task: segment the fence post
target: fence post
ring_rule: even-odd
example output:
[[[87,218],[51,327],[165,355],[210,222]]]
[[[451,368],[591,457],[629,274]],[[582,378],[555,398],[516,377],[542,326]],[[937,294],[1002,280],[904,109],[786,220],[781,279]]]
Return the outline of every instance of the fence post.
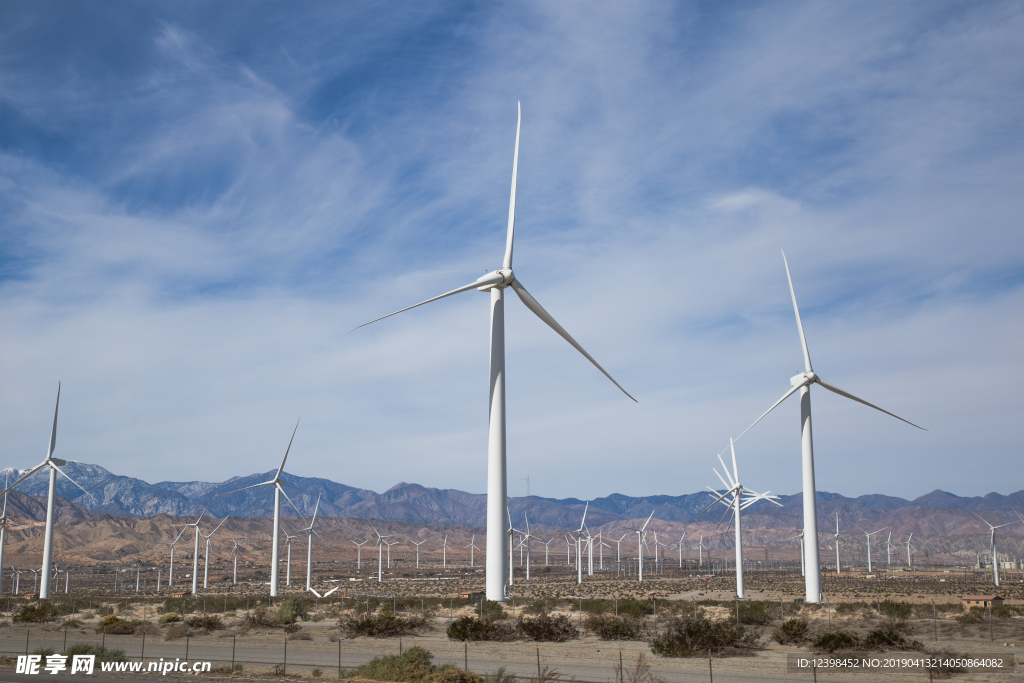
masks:
[[[991,601],[989,601],[988,612],[989,612],[990,632],[990,641],[994,641],[993,629],[992,616],[991,605]],[[995,567],[994,570],[995,572]]]
[[[140,662],[144,661],[144,657],[145,643],[146,635],[144,631],[142,638],[142,644],[141,649]],[[66,647],[65,645],[65,649],[66,651]]]
[[[64,632],[64,643],[63,650],[61,651],[66,651],[67,647],[66,648],[67,634],[67,627],[65,627]]]
[[[341,641],[339,637],[338,644],[338,675],[339,681],[342,676],[341,661]]]
[[[25,654],[28,655],[29,649],[29,641],[30,627],[26,627],[26,639]]]
[[[538,681],[540,681],[542,677],[541,672],[540,658],[539,651],[539,645],[536,650],[537,654],[537,659],[538,677]]]
[[[286,675],[287,659],[287,636],[284,641],[284,657],[282,673],[284,675]]]
[[[236,636],[237,635],[233,634],[232,655],[232,674],[234,671],[235,666],[236,646]]]
[[[713,672],[711,655],[709,653],[709,675],[710,683],[713,683]]]
[[[464,670],[468,671],[468,642],[464,640]],[[27,653],[27,648],[26,651]]]
[[[936,641],[938,640],[937,633],[937,612],[935,603],[934,599],[932,600],[933,606],[933,617],[934,637]]]
[[[186,634],[186,645],[185,660],[187,663],[188,659],[190,635],[188,631]]]

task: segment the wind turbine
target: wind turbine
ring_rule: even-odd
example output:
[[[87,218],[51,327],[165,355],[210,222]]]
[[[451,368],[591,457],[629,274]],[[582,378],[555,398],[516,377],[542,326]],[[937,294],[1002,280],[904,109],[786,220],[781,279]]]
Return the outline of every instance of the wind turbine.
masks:
[[[423,539],[425,540],[419,542],[409,541],[416,546],[416,568],[418,569],[420,566],[419,553],[421,544],[425,543],[428,539]],[[471,565],[472,567],[472,562]]]
[[[890,531],[889,535],[886,542],[887,556],[887,567],[891,567],[891,549],[895,546],[891,542],[892,532]]]
[[[378,582],[382,582],[383,558],[383,546],[387,537],[380,535],[378,531],[371,525],[377,537],[378,557]]]
[[[58,458],[53,458],[56,442],[57,421],[59,409],[60,387],[59,382],[53,424],[46,457],[42,463],[30,469],[13,484],[4,488],[4,494],[44,467],[49,467],[49,483],[41,574],[41,581],[39,595],[39,599],[51,599],[51,578],[53,539],[53,533],[55,517],[56,477],[58,472],[89,496],[95,500],[94,496],[77,483],[60,468],[66,465],[66,461]]]
[[[287,531],[281,528],[285,535],[286,545],[286,586],[290,586],[291,548],[292,550],[292,539],[297,538],[299,534],[292,535],[288,534]]]
[[[526,529],[523,539],[526,545],[526,581],[530,581],[531,551],[531,546],[530,542],[533,537],[531,533],[531,528],[529,522],[528,514],[524,514]]]
[[[639,529],[630,527],[626,528],[637,533],[638,537],[638,581],[642,583],[643,577],[643,546],[645,541],[646,529],[648,525],[653,517],[654,512],[653,510],[647,521]]]
[[[398,541],[392,542],[388,542],[384,541],[387,547],[387,568],[391,569],[390,551],[390,547],[399,543]]]
[[[471,543],[465,547],[471,550],[471,567],[474,567],[474,553],[475,549],[479,549],[475,544],[475,533],[471,538]],[[417,554],[417,568],[418,566],[418,552]]]
[[[555,538],[553,538],[548,541],[542,542],[545,546],[545,566],[549,566],[549,549],[550,543],[554,542]]]
[[[447,535],[445,535],[444,540],[442,545],[443,555],[443,569],[446,569],[446,552],[449,546],[447,544]]]
[[[320,496],[319,494],[310,525],[302,530],[308,532],[307,559],[307,573],[306,590],[310,592],[311,588],[312,549],[313,535],[315,532],[313,528],[318,510],[318,506],[320,501]]]
[[[581,544],[585,527],[585,519],[589,506],[589,502],[586,502],[585,510],[581,519],[581,524],[577,532],[578,535],[575,540],[576,542],[576,555],[578,575],[578,584],[582,584],[582,563]]]
[[[701,533],[698,546],[699,554],[699,567],[703,567],[703,550],[709,548],[703,544],[703,535]]]
[[[504,603],[507,597],[504,537],[500,511],[507,503],[505,389],[505,347],[504,290],[511,286],[525,306],[584,356],[621,390],[632,399],[629,395],[538,302],[523,286],[515,276],[512,269],[515,216],[516,185],[521,117],[521,108],[518,116],[505,251],[502,267],[479,278],[474,282],[361,325],[367,325],[382,319],[443,298],[474,289],[490,293],[490,380],[488,446],[487,545],[485,578],[487,599]]]
[[[271,480],[232,491],[221,495],[227,495],[254,488],[265,486],[274,486],[274,515],[272,549],[270,585],[270,597],[277,597],[279,590],[279,543],[281,527],[281,495],[284,495],[286,499],[303,521],[305,521],[298,509],[285,492],[281,478],[299,422],[297,421],[280,467],[276,474]]]
[[[805,363],[805,371],[791,378],[791,388],[740,435],[744,434],[793,393],[800,391],[803,498],[803,510],[805,541],[805,599],[807,603],[818,603],[822,601],[820,558],[818,535],[811,414],[810,387],[816,383],[827,390],[875,409],[920,429],[924,429],[894,414],[855,396],[825,381],[813,371],[805,336],[784,251],[783,256]]]
[[[800,550],[801,568],[801,575],[803,576],[805,572],[804,543],[804,535],[802,530],[800,530],[797,536],[796,536],[789,540],[799,539]],[[837,569],[838,567],[838,550],[837,552]],[[838,536],[836,536],[836,541],[838,544]]]
[[[973,513],[990,528],[990,550],[992,558],[994,586],[999,587],[999,573],[998,560],[995,541],[995,533],[996,529],[1008,526],[1013,523],[1011,522],[996,526],[993,525],[976,513]]]
[[[747,488],[740,483],[733,440],[730,438],[730,449],[732,457],[732,471],[731,475],[720,455],[718,458],[723,468],[725,478],[713,468],[714,472],[726,488],[725,492],[719,495],[717,491],[712,489],[714,501],[701,512],[703,512],[720,503],[725,505],[727,509],[719,523],[720,525],[730,511],[735,524],[736,595],[740,599],[744,599],[743,564],[741,526],[741,511],[761,500],[769,501],[781,507],[777,496],[770,496],[768,492],[761,494]]]
[[[364,544],[369,542],[369,539],[357,544],[355,541],[350,541],[357,545],[357,574],[361,569],[361,546]]]
[[[233,557],[233,583],[237,585],[237,571],[238,551],[239,545],[234,537],[232,537],[233,543],[234,543],[232,551]]]
[[[617,545],[617,568],[621,566],[621,542],[629,532],[625,533],[616,541]]]
[[[603,548],[607,546],[610,550],[610,545],[603,541],[602,533],[599,533],[597,537],[597,543],[599,550],[600,555],[599,558],[599,569],[603,572]]]
[[[679,561],[679,568],[682,569],[682,545],[686,534],[684,533],[681,537],[678,543]]]
[[[169,577],[168,587],[173,587],[173,568],[175,548],[177,542],[185,532],[188,526],[184,526],[177,536],[174,541],[168,544],[171,550],[170,556]]]
[[[913,533],[911,533],[906,542],[907,550],[907,554],[908,568],[912,569],[911,552],[912,547],[911,542],[912,537]]]
[[[204,569],[204,579],[203,586],[205,590],[208,586],[209,555],[212,535],[227,521],[228,517],[227,515],[208,535],[203,535],[205,542]]]
[[[5,475],[5,484],[3,508],[2,516],[0,516],[0,595],[2,595],[2,572],[4,552],[6,540],[6,533],[8,521],[8,517],[6,512],[7,502],[7,488],[8,480]]]
[[[840,555],[840,536],[838,511],[835,512],[836,520],[836,531],[834,535],[835,548],[836,552],[836,573],[837,575],[841,574]],[[804,532],[800,531],[801,545],[802,553],[803,551],[803,546]],[[804,561],[802,556],[802,567]]]
[[[868,572],[871,573],[872,572],[872,568],[871,547],[870,542],[871,536],[889,527],[884,527],[874,532],[867,533],[862,527],[857,527],[866,535],[867,541]]]

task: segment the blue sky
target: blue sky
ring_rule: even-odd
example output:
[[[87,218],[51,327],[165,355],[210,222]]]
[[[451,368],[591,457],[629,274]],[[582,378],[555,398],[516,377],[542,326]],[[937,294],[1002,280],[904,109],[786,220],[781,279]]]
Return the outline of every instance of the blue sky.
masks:
[[[714,455],[785,391],[803,364],[779,249],[788,255],[815,368],[825,379],[930,429],[927,433],[817,389],[813,392],[818,488],[853,495],[876,492],[913,498],[938,487],[966,496],[1023,489],[1017,433],[1024,408],[1022,361],[1024,108],[1024,7],[1019,3],[405,3],[17,3],[0,7],[0,437],[5,464],[26,468],[43,457],[57,381],[64,381],[58,454],[149,480],[223,479],[276,466],[297,416],[302,416],[290,470],[381,491],[400,481],[481,492],[485,481],[488,308],[486,295],[469,292],[346,335],[357,324],[471,281],[501,264],[518,100],[522,107],[515,273],[527,288],[636,398],[635,405],[514,299],[507,315],[509,492],[558,496],[679,494],[713,484]],[[739,442],[743,483],[783,494],[800,490],[798,404],[791,399]]]

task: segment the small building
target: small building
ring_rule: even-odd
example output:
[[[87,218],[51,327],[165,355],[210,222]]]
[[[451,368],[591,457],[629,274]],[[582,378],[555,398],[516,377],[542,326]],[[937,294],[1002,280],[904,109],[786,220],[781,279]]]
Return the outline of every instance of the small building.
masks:
[[[191,596],[191,591],[180,591],[178,592],[174,592],[170,594],[170,598],[181,599]]]
[[[973,607],[977,607],[986,608],[990,606],[1001,606],[1005,600],[1001,596],[995,595],[974,595],[970,596],[964,596],[961,598],[965,611]]]
[[[472,601],[477,604],[485,598],[485,593],[477,591],[467,591],[459,593],[459,597],[463,599],[467,599]]]

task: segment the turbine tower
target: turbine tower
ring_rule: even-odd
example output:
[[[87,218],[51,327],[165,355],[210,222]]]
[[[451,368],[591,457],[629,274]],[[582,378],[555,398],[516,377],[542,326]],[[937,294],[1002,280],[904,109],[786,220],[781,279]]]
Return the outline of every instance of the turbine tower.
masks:
[[[811,413],[810,386],[815,383],[832,392],[875,409],[920,429],[925,429],[824,381],[813,370],[785,254],[782,252],[805,363],[805,371],[791,378],[791,389],[787,392],[736,438],[738,439],[793,393],[800,391],[803,498],[803,516],[805,540],[805,602],[818,603],[822,601],[820,556],[818,532]]]
[[[836,520],[836,531],[834,535],[835,548],[836,552],[836,574],[841,575],[840,554],[840,539],[839,520],[838,511],[835,512]],[[803,551],[803,541],[804,533],[802,530],[800,533],[802,553]]]
[[[858,528],[866,535],[867,543],[868,574],[872,572],[871,541],[871,536],[889,527],[883,527],[883,528],[873,532],[867,532],[862,528],[858,526]]]
[[[3,508],[2,516],[0,516],[0,595],[2,595],[3,560],[6,538],[6,533],[8,521],[8,517],[6,512],[7,502],[7,485],[8,481],[5,475],[5,484]]]
[[[506,554],[505,520],[501,519],[501,510],[507,503],[505,380],[505,351],[504,290],[509,287],[513,289],[525,306],[584,356],[630,398],[636,401],[597,362],[540,304],[523,286],[515,276],[512,269],[515,217],[516,185],[521,117],[521,107],[518,116],[505,250],[502,267],[479,278],[474,282],[359,326],[364,326],[421,305],[473,289],[490,293],[490,366],[489,399],[487,511],[486,569],[485,569],[486,599],[504,603],[507,597],[506,577],[510,575],[511,564],[505,568]]]
[[[280,467],[274,477],[268,481],[238,489],[221,495],[227,495],[254,488],[270,485],[274,486],[274,516],[271,560],[270,597],[278,597],[279,585],[279,552],[281,525],[281,495],[283,494],[289,503],[304,522],[305,518],[284,491],[281,478],[299,422],[297,421]]]
[[[730,449],[732,457],[732,475],[719,455],[718,458],[723,468],[725,478],[713,468],[715,473],[726,488],[725,492],[720,494],[714,489],[708,488],[712,490],[714,501],[701,511],[703,512],[720,503],[725,505],[727,509],[720,520],[719,525],[731,511],[735,526],[736,597],[744,600],[743,565],[741,527],[741,511],[761,500],[766,500],[781,507],[777,496],[770,496],[768,491],[762,494],[753,491],[740,484],[734,446],[734,442],[730,438]]]
[[[990,551],[992,559],[994,586],[1000,587],[999,578],[999,570],[995,539],[995,531],[1000,528],[1008,526],[1014,522],[1010,522],[1000,525],[994,526],[986,520],[976,513],[973,513],[990,528]]]
[[[310,525],[302,530],[308,532],[307,559],[307,571],[306,590],[310,592],[312,576],[311,572],[312,564],[312,550],[313,534],[316,533],[319,538],[319,534],[313,530],[320,500],[320,495],[319,495],[315,506]]]
[[[45,467],[49,467],[49,483],[41,573],[41,583],[39,589],[39,599],[51,599],[51,578],[53,539],[53,533],[55,517],[56,477],[58,472],[93,499],[97,499],[82,487],[63,471],[59,468],[66,465],[66,461],[52,457],[55,449],[60,393],[60,382],[59,384],[53,423],[48,449],[46,457],[42,463],[32,468],[13,484],[3,490],[5,497],[7,492],[38,471]]]
[[[646,529],[652,518],[655,511],[653,511],[641,528],[626,527],[631,530],[637,533],[638,537],[638,582],[643,582],[643,546],[645,542]]]

